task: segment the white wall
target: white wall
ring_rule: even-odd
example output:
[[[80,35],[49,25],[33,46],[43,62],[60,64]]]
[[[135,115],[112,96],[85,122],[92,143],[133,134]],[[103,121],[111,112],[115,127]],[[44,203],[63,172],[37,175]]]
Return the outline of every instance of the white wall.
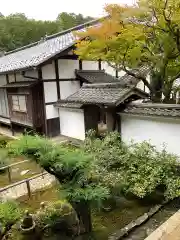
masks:
[[[6,75],[0,75],[0,86],[2,86],[6,84],[7,83],[6,80]]]
[[[45,103],[54,102],[58,100],[57,93],[57,87],[56,82],[45,82],[43,83],[44,87]]]
[[[14,74],[10,74],[8,75],[9,79],[9,83],[14,82],[15,82],[15,75]]]
[[[98,61],[87,61],[83,60],[82,63],[82,69],[85,70],[99,70],[99,65]]]
[[[74,78],[76,77],[75,74],[75,69],[79,69],[79,60],[62,59],[59,59],[58,62],[59,74],[59,78],[62,79]]]
[[[60,86],[60,91],[61,99],[65,99],[66,98],[77,91],[78,91],[78,90],[80,87],[80,82],[78,81],[61,81],[59,82]]]
[[[136,87],[143,91],[144,91],[144,85],[143,81],[139,81]]]
[[[48,64],[42,67],[42,78],[45,79],[56,79],[55,69],[54,62],[50,64]]]
[[[7,95],[6,89],[0,89],[0,115],[2,116],[9,117],[9,109]],[[0,75],[0,86],[6,85],[7,81],[6,83],[6,75]],[[10,122],[11,121],[2,117],[0,117],[0,121],[6,123],[8,123],[9,125]]]
[[[53,106],[55,105],[52,104],[50,105],[46,105],[46,119],[51,119],[60,117],[59,116],[58,109]]]
[[[121,132],[122,140],[126,142],[126,143],[130,143],[132,139],[135,142],[141,142],[145,140],[150,142],[157,147],[158,150],[162,150],[164,143],[167,148],[168,152],[180,155],[180,149],[179,145],[180,141],[180,120],[173,120],[162,118],[156,118],[154,119],[150,117],[146,118],[141,117],[137,117],[130,115],[122,115],[121,118]]]
[[[66,136],[82,140],[86,139],[85,138],[85,134],[84,115],[84,111],[82,110],[75,111],[70,109],[66,109],[60,108],[59,111],[60,120],[60,124],[61,134]]]
[[[38,71],[36,70],[28,70],[25,72],[25,76],[31,77],[38,78]]]
[[[113,68],[109,66],[107,62],[102,62],[101,65],[101,69],[107,71],[105,72],[113,76],[116,76],[116,70]]]

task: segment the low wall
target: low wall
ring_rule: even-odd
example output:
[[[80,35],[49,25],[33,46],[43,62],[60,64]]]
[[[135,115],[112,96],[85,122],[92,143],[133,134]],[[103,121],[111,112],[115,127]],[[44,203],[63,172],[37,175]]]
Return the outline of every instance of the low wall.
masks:
[[[179,240],[180,238],[180,210],[179,210],[171,217],[158,228],[150,235],[144,240]]]

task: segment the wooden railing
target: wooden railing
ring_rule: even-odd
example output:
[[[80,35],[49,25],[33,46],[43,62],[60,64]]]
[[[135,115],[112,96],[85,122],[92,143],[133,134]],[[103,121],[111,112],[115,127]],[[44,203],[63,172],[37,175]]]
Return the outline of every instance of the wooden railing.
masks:
[[[22,161],[8,165],[0,168],[0,172],[3,171],[7,171],[7,175],[9,183],[12,183],[12,173],[11,169],[16,166],[24,163],[29,162],[29,160],[24,160]]]
[[[44,172],[24,180],[14,183],[2,188],[0,188],[0,199],[11,199],[9,198],[15,199],[25,195],[28,195],[29,198],[31,198],[33,192],[37,190],[39,190],[46,186],[50,185],[54,180],[55,182],[55,178],[46,172]],[[37,179],[39,178],[41,182],[37,182]],[[33,185],[31,185],[31,182],[33,182]]]

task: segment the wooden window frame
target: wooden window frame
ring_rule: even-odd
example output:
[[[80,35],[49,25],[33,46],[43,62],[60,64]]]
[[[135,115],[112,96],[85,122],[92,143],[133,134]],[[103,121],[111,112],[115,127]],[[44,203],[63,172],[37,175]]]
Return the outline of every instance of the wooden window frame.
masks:
[[[11,94],[12,107],[12,111],[15,112],[23,113],[27,113],[27,97],[24,93],[24,95],[20,94]],[[23,97],[24,97],[25,103],[25,110],[22,110],[21,107],[20,103],[20,99],[18,98]],[[17,97],[17,103],[19,103],[15,106],[18,106],[19,109],[15,109],[14,107],[15,105],[13,99],[13,97]]]

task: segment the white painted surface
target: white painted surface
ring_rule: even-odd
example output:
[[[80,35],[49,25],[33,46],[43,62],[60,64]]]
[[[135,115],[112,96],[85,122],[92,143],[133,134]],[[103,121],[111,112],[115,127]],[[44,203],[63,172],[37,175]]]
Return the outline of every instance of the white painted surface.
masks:
[[[10,74],[8,75],[9,81],[9,83],[14,82],[15,82],[15,75],[14,74]]]
[[[57,95],[57,89],[56,82],[46,82],[42,83],[44,84],[44,91],[45,99],[45,103],[54,102],[58,100]]]
[[[116,76],[116,70],[113,68],[109,66],[107,62],[102,62],[101,65],[102,70],[105,70],[105,72],[113,76]]]
[[[82,63],[82,69],[85,70],[99,70],[99,65],[98,61],[87,61],[83,60]]]
[[[0,86],[2,86],[6,84],[6,75],[0,75]]]
[[[136,87],[143,91],[144,91],[144,85],[143,81],[139,81]]]
[[[9,117],[9,111],[8,102],[6,89],[2,89],[4,88],[0,89],[0,115],[2,116]]]
[[[58,109],[54,107],[53,103],[52,105],[46,105],[46,119],[51,119],[59,117]]]
[[[180,120],[169,119],[161,118],[157,119],[159,118],[154,119],[150,117],[146,118],[141,117],[137,117],[130,115],[122,115],[121,118],[121,132],[122,140],[126,142],[126,143],[130,143],[132,139],[135,142],[150,141],[151,144],[155,145],[158,150],[162,150],[164,143],[166,147],[166,148],[169,153],[173,153],[179,155],[180,157],[180,149],[179,145],[180,139]]]
[[[75,69],[79,69],[79,60],[75,60],[63,59],[59,59],[58,62],[59,74],[59,78],[62,79],[74,78],[76,77],[75,74]]]
[[[55,69],[54,62],[50,64],[48,64],[42,67],[42,78],[45,79],[56,79]]]
[[[31,77],[38,78],[38,71],[34,69],[35,70],[29,70],[25,72],[25,76]]]
[[[60,91],[61,99],[65,99],[66,98],[77,91],[78,91],[78,90],[80,87],[80,82],[78,81],[61,81],[59,82],[60,86]]]
[[[59,111],[60,120],[60,124],[61,134],[66,136],[82,140],[86,139],[85,138],[85,133],[84,116],[84,111],[82,110],[77,112],[70,109],[66,109],[60,108]]]
[[[25,81],[29,81],[29,79],[28,78],[24,78],[24,76],[20,73],[16,73],[16,81],[18,82]]]

